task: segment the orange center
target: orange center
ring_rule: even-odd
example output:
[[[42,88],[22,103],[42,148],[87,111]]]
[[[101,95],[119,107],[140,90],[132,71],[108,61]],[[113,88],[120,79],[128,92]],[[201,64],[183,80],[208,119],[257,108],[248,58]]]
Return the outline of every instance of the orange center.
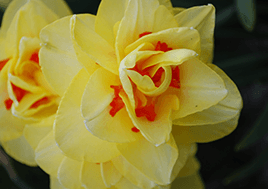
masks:
[[[9,60],[10,59],[8,59],[0,61],[0,72],[2,70],[5,65]]]
[[[31,56],[29,60],[33,61],[39,64],[39,61],[38,52],[34,52]]]

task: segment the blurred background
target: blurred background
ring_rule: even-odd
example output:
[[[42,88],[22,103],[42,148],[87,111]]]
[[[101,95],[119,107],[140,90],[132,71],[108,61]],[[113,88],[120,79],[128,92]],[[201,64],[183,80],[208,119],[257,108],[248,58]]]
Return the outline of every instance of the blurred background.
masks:
[[[222,189],[226,188],[231,189],[254,188],[261,189],[268,188],[268,79],[268,2],[264,0],[200,0],[171,0],[174,7],[183,7],[187,8],[199,5],[213,4],[216,8],[215,46],[213,63],[217,65],[226,72],[237,85],[241,93],[244,103],[238,127],[233,133],[222,139],[210,143],[198,144],[199,149],[197,155],[201,164],[201,168],[200,172],[207,189]],[[48,175],[38,168],[34,168],[26,166],[15,161],[5,154],[2,148],[0,150],[0,188],[7,189],[49,189],[49,179]],[[67,2],[75,14],[82,13],[89,13],[96,14],[100,0],[67,0]],[[1,20],[6,7],[10,0],[0,0],[0,14]],[[175,182],[173,189],[179,188]]]

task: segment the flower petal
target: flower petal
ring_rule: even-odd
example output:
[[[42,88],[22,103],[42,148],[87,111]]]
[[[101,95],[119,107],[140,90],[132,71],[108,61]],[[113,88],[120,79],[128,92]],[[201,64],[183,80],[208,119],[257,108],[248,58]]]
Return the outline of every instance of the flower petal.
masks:
[[[135,142],[124,144],[126,143],[118,144],[118,148],[124,158],[141,172],[145,175],[151,180],[158,184],[163,185],[169,184],[171,181],[171,173],[174,165],[178,157],[178,150],[176,145],[172,136],[171,135],[171,139],[166,143],[156,147],[146,140],[144,139]]]
[[[209,142],[222,138],[227,135],[231,133],[236,127],[238,123],[239,115],[238,113],[235,117],[227,121],[220,123],[207,125],[195,126],[173,126],[172,133],[175,139],[178,143],[191,143],[198,142],[200,143]]]
[[[82,186],[86,188],[87,189],[105,189],[107,188],[104,183],[102,178],[100,165],[95,163],[90,163],[86,161],[85,160],[82,166],[81,178]]]
[[[172,184],[172,187],[176,188],[185,189],[203,189],[205,188],[201,178],[198,172],[190,176],[186,177],[180,177],[175,180]]]
[[[66,188],[59,182],[58,178],[50,175],[50,189],[68,189]]]
[[[180,27],[192,27],[196,29],[197,29],[200,34],[201,38],[201,52],[200,60],[204,62],[205,63],[211,63],[213,58],[213,41],[215,22],[215,8],[213,5],[209,4],[208,6],[204,6],[194,7],[187,9],[184,11],[176,15],[175,18],[177,21]]]
[[[153,187],[157,184],[152,181],[140,171],[130,163],[122,156],[119,156],[113,159],[112,158],[112,162],[118,171],[127,179],[132,183],[138,187],[144,189],[152,188]]]
[[[115,75],[109,72],[102,68],[100,68],[92,75],[86,87],[82,100],[82,112],[85,122],[87,129],[94,135],[101,139],[106,140],[110,142],[129,142],[137,140],[141,138],[141,134],[132,132],[131,130],[134,126],[127,113],[124,107],[113,117],[112,117],[109,112],[111,110],[111,106],[109,105],[113,98],[114,94],[114,90],[109,86],[114,85],[120,85],[119,78]]]
[[[51,176],[56,177],[57,177],[57,175],[58,169],[65,156],[62,153],[56,144],[56,142],[55,142],[53,133],[52,131],[40,142],[35,151],[36,158],[35,159],[38,164],[45,172]]]
[[[173,14],[173,8],[172,4],[170,0],[158,0],[160,5],[164,5],[170,12],[171,13]]]
[[[101,66],[117,75],[118,73],[118,67],[117,63],[114,49],[107,41],[97,34],[94,30],[94,26],[90,25],[84,20],[78,16],[74,15],[71,20],[72,34],[73,40],[75,40],[77,44],[83,51],[87,53],[89,57]],[[88,15],[89,18],[92,15]],[[82,18],[86,19],[86,16]]]
[[[48,82],[59,95],[62,96],[73,78],[83,66],[78,62],[73,46],[70,31],[70,15],[53,23],[49,25],[42,30],[40,34],[40,38],[42,43],[42,46],[39,53],[39,57],[42,70]]]
[[[242,107],[242,99],[240,94],[236,86],[228,76],[219,68],[216,65],[210,64],[207,65],[212,69],[224,80],[228,93],[226,97],[221,101],[217,104],[207,109],[200,112],[195,113],[180,119],[172,121],[174,122],[172,123],[176,125],[187,126],[192,126],[210,124],[214,124],[222,122],[229,120],[239,114]]]
[[[189,27],[181,27],[177,28],[172,28],[161,31],[144,36],[126,47],[125,52],[128,53],[132,52],[135,49],[142,44],[146,42],[152,43],[155,47],[158,41],[163,42],[167,44],[169,48],[176,49],[187,49],[195,51],[198,54],[200,54],[200,36],[197,30],[188,28]]]
[[[186,177],[192,175],[197,172],[200,168],[200,164],[199,162],[195,156],[190,156],[192,157],[189,157],[186,163],[182,169],[180,171],[178,175],[178,177]]]
[[[101,165],[101,173],[103,180],[104,184],[109,188],[117,183],[118,183],[118,182],[122,177],[122,175],[120,173],[115,167],[111,161],[109,161],[107,162],[99,164]]]
[[[116,188],[119,189],[127,189],[125,188],[130,189],[140,189],[140,188],[130,182],[130,181],[123,177],[116,185]]]
[[[18,161],[29,166],[37,166],[37,164],[35,160],[35,154],[33,149],[29,144],[23,135],[21,137],[1,143],[2,146],[7,153],[13,158],[17,161]]]
[[[58,179],[61,184],[65,187],[71,189],[77,189],[81,188],[80,173],[82,168],[83,162],[77,161],[67,157],[65,157],[61,163],[58,170]]]
[[[211,107],[211,106],[215,105],[224,98],[226,97],[228,91],[226,90],[224,82],[222,78],[214,71],[205,64],[196,58],[194,58],[187,61],[180,65],[179,70],[180,68],[180,82],[181,86],[178,90],[178,96],[180,100],[180,107],[178,111],[174,112],[173,117],[175,119],[181,118],[194,113],[199,112]]]
[[[53,10],[59,17],[63,17],[69,15],[73,14],[72,13],[72,12],[65,0],[41,0],[45,5],[46,3],[46,6]]]
[[[112,0],[114,1],[106,0],[102,0],[100,4],[98,10],[96,18],[95,31],[103,38],[112,46],[114,46],[115,39],[114,36],[114,27],[117,22],[121,20],[124,15],[125,11],[128,1],[126,0]]]
[[[86,161],[95,162],[104,162],[109,160],[114,157],[120,154],[119,153],[116,147],[116,144],[107,142],[100,139],[91,134],[85,127],[84,120],[81,114],[80,107],[82,96],[89,77],[86,71],[82,69],[73,80],[62,99],[62,100],[58,109],[57,115],[54,126],[55,138],[56,142],[59,147],[67,156],[80,161],[85,159]]]

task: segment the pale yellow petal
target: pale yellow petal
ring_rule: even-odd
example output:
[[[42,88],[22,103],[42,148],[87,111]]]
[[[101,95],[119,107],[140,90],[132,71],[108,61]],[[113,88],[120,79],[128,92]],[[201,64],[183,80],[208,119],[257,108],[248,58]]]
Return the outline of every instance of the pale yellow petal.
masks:
[[[171,13],[173,14],[173,8],[172,4],[170,0],[158,0],[160,5],[164,5],[170,12]]]
[[[115,167],[111,161],[109,161],[107,162],[99,164],[101,165],[101,173],[103,180],[104,184],[109,188],[117,183],[118,183],[118,182],[122,177],[122,175],[120,173]]]
[[[169,9],[162,5],[160,5],[155,12],[155,15],[153,27],[151,31],[152,32],[156,32],[167,29],[177,27],[179,26],[173,15],[172,11],[171,13],[172,7],[169,7]]]
[[[65,157],[61,163],[58,170],[58,179],[61,184],[65,187],[71,189],[79,189],[81,188],[80,175],[83,163],[82,161],[77,161],[67,157]]]
[[[132,183],[138,187],[144,189],[152,188],[152,187],[156,186],[156,184],[130,163],[122,156],[115,157],[117,158],[112,159],[112,162],[118,171],[127,179]]]
[[[48,174],[54,177],[58,177],[57,176],[58,169],[65,156],[62,153],[56,144],[55,140],[54,139],[53,133],[52,131],[40,142],[35,151],[36,155],[36,161],[39,166]]]
[[[91,163],[84,161],[83,165],[82,166],[81,178],[82,186],[86,188],[87,189],[105,189],[107,188],[104,183],[102,178],[100,165],[95,163]]]
[[[116,185],[116,188],[119,189],[140,189],[140,188],[130,182],[130,181],[123,177]]]
[[[53,122],[51,124],[46,127],[37,127],[29,125],[26,125],[23,131],[23,134],[25,138],[32,148],[35,150],[41,140],[52,130]]]
[[[82,112],[85,122],[87,129],[94,135],[101,139],[106,140],[112,142],[127,142],[134,141],[141,138],[141,134],[132,132],[131,130],[134,126],[130,118],[129,117],[125,108],[123,108],[115,114],[114,118],[109,113],[112,107],[109,105],[112,101],[114,96],[114,90],[109,86],[114,85],[120,85],[119,78],[115,75],[109,72],[102,68],[100,68],[92,75],[86,87],[85,91],[83,95],[82,104]]]
[[[57,114],[56,120],[54,125],[55,139],[60,149],[67,155],[72,158],[80,161],[84,160],[92,162],[104,162],[109,160],[114,157],[120,154],[119,153],[116,147],[116,144],[105,141],[98,138],[93,135],[86,129],[82,115],[80,109],[81,101],[84,90],[89,78],[89,76],[83,68],[74,78],[62,99]]]
[[[154,33],[142,37],[131,44],[128,45],[125,50],[126,53],[129,53],[135,49],[140,45],[146,42],[152,43],[155,47],[158,42],[159,41],[163,43],[163,42],[167,44],[169,48],[176,49],[189,49],[195,51],[198,55],[201,51],[200,50],[200,36],[197,30],[186,27],[181,27],[177,28],[172,28],[161,31]]]
[[[135,167],[144,174],[151,180],[158,184],[163,185],[169,184],[171,181],[171,175],[173,167],[178,157],[178,150],[172,135],[170,141],[157,147],[152,144],[145,139],[130,143],[124,144],[118,144],[118,148],[124,158]]]
[[[126,47],[133,42],[139,38],[139,34],[144,33],[142,32],[152,31],[153,27],[155,12],[159,5],[159,2],[156,0],[149,0],[145,1],[141,0],[130,0],[126,9],[125,14],[122,20],[121,20],[117,34],[115,46],[116,48],[116,53],[118,62],[121,62],[125,55],[124,52],[125,47]]]
[[[37,164],[35,160],[35,154],[34,150],[27,141],[23,135],[21,137],[1,143],[2,146],[7,153],[8,154],[17,161],[18,161],[29,166],[37,166]]]
[[[172,188],[187,189],[204,189],[205,187],[201,177],[198,172],[190,176],[186,177],[180,177],[175,180],[172,184]]]
[[[238,123],[239,115],[239,114],[233,118],[225,122],[220,123],[216,124],[207,125],[195,126],[178,126],[174,125],[172,131],[172,133],[175,139],[178,143],[182,143],[205,142],[209,142],[222,138],[227,135],[231,133],[236,127]]]
[[[72,12],[65,0],[41,0],[45,5],[46,3],[46,6],[53,10],[59,17],[63,17],[69,15],[73,14],[72,13]]]
[[[215,19],[215,8],[213,5],[209,4],[208,6],[204,6],[194,7],[187,9],[184,11],[176,15],[175,18],[177,21],[180,27],[192,27],[196,29],[197,29],[200,34],[201,38],[201,53],[200,57],[201,61],[205,62],[206,63],[211,63],[213,58],[214,35]]]
[[[173,12],[175,16],[180,13],[184,11],[185,9],[186,11],[186,8],[178,7],[173,7]]]
[[[71,37],[70,24],[70,15],[53,23],[44,28],[40,34],[40,38],[42,43],[42,47],[39,53],[40,64],[42,68],[42,72],[44,73],[45,77],[49,83],[58,94],[58,95],[62,96],[65,91],[73,78],[83,66],[78,62],[73,46]]]
[[[197,172],[200,168],[200,164],[199,162],[195,156],[190,156],[192,157],[189,157],[186,163],[182,169],[180,171],[178,175],[178,177],[186,177],[192,175]]]
[[[103,0],[100,4],[98,10],[96,18],[95,31],[111,45],[114,46],[115,39],[114,36],[114,26],[117,22],[121,20],[124,15],[126,7],[129,1],[125,0],[115,0],[111,1],[107,0]]]
[[[117,75],[118,73],[118,66],[116,62],[116,58],[114,48],[104,39],[95,32],[93,26],[88,24],[78,17],[79,16],[74,15],[71,20],[72,34],[73,38],[81,49],[82,50],[87,53],[89,57],[101,66]]]
[[[21,7],[14,17],[7,32],[6,40],[10,42],[6,44],[6,53],[9,55],[16,53],[18,50],[20,39],[23,37],[39,37],[39,34],[42,28],[46,26],[48,24],[58,19],[58,16],[54,13],[40,1],[31,0]]]
[[[57,177],[53,176],[50,175],[50,189],[68,189],[64,187],[59,181]]]
[[[214,71],[205,64],[196,58],[194,58],[185,62],[179,66],[180,72],[180,89],[178,89],[178,96],[180,100],[180,107],[178,111],[174,112],[173,119],[177,119],[198,112],[202,111],[215,105],[219,102],[225,98],[228,92],[225,86],[223,79]]]
[[[216,65],[210,64],[207,65],[212,69],[224,80],[228,93],[226,97],[216,105],[209,108],[200,112],[195,113],[180,119],[172,121],[174,122],[172,123],[176,125],[187,126],[202,125],[209,124],[214,124],[222,122],[229,120],[234,117],[238,114],[240,113],[242,106],[242,99],[240,94],[236,86],[228,76],[219,68]]]

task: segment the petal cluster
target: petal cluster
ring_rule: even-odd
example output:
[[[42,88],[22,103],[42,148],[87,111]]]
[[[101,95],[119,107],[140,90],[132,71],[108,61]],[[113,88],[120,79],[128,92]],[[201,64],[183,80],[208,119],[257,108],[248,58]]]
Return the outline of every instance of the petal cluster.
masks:
[[[42,28],[63,16],[72,14],[64,1],[59,0],[54,2],[59,6],[54,8],[58,10],[54,13],[48,6],[41,1],[33,0],[24,1],[18,0],[13,0],[5,11],[0,32],[0,46],[1,48],[0,57],[0,140],[1,144],[7,153],[17,160],[28,165],[36,166],[34,149],[36,148],[40,140],[51,130],[60,99],[60,96],[54,91],[46,80],[41,69],[39,58],[40,43],[39,34]]]

